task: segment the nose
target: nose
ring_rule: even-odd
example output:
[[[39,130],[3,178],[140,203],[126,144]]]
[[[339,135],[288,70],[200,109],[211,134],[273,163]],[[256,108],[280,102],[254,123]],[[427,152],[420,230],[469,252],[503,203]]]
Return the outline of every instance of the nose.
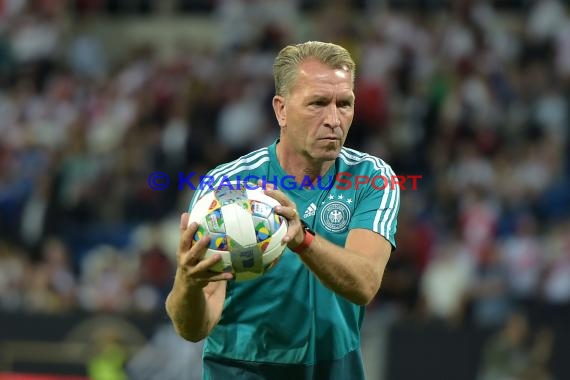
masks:
[[[337,107],[336,104],[332,103],[326,108],[328,108],[326,112],[325,126],[330,127],[328,128],[334,129],[338,127],[340,127],[340,121],[339,112]]]

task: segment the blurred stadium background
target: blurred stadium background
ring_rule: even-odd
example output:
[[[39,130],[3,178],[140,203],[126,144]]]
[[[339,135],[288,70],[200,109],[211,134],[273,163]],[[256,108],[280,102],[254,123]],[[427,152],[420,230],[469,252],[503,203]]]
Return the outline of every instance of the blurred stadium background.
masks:
[[[320,0],[1,0],[0,7],[0,379],[62,378],[123,379],[195,379],[200,375],[200,345],[184,342],[172,332],[162,304],[172,282],[180,212],[185,211],[193,191],[187,186],[178,189],[178,173],[204,173],[206,169],[271,142],[278,134],[270,104],[273,89],[271,66],[276,53],[284,44],[313,39],[342,43],[353,53],[358,65],[356,116],[347,145],[385,158],[399,175],[421,175],[417,190],[403,190],[398,236],[399,248],[391,259],[378,298],[370,305],[363,332],[363,345],[369,379],[498,379],[570,379],[570,323],[570,20],[569,1]],[[172,180],[166,191],[151,190],[146,179],[157,170],[168,174]]]

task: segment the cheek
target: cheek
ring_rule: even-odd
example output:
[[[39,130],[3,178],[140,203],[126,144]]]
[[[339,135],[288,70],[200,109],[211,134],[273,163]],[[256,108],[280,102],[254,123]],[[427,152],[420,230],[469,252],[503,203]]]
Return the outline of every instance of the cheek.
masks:
[[[352,110],[347,110],[341,114],[347,123],[348,124],[350,124],[352,122],[354,115],[354,109],[350,109]]]
[[[343,118],[342,126],[345,131],[348,131],[352,123],[354,115],[354,112],[348,112],[344,114],[343,114],[342,118]]]

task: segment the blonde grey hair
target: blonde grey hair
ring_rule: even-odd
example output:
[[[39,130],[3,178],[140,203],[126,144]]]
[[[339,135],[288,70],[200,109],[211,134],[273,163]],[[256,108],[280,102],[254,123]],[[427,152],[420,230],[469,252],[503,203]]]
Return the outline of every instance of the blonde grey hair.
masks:
[[[353,85],[355,76],[355,64],[349,52],[341,46],[335,44],[316,41],[311,41],[303,43],[287,46],[280,51],[275,60],[273,68],[276,95],[283,96],[287,96],[296,78],[298,71],[298,65],[305,60],[312,58],[316,59],[329,66],[335,69],[340,69],[348,71],[351,74]]]

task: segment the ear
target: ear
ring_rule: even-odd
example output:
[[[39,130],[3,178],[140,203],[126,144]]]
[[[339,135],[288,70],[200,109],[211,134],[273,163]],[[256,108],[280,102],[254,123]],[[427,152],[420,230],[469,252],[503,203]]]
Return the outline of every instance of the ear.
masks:
[[[286,115],[285,98],[281,96],[277,95],[275,95],[272,100],[272,104],[276,118],[280,127],[282,127],[286,126]]]

